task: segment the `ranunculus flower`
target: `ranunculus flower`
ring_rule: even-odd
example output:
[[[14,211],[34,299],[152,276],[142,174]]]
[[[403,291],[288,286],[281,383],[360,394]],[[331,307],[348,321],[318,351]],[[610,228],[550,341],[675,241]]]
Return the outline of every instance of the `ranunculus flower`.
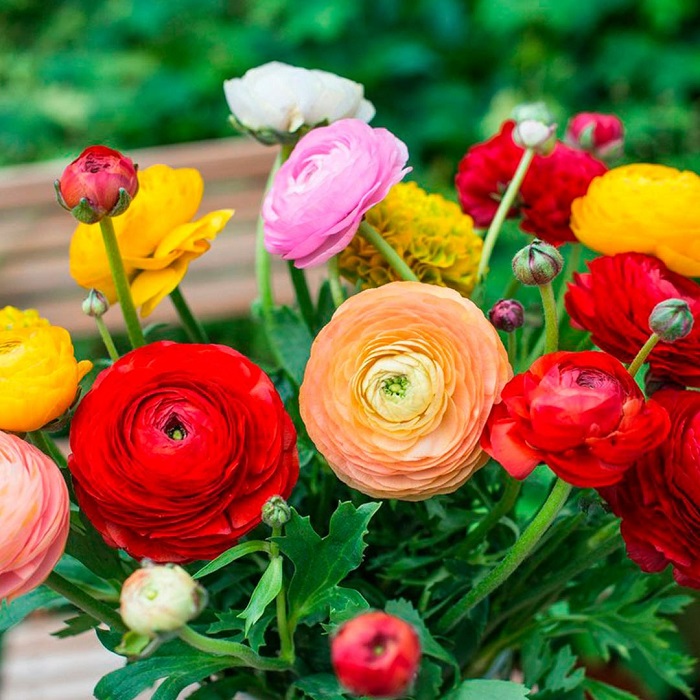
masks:
[[[595,251],[608,255],[627,252],[645,253],[659,258],[674,272],[691,277],[700,276],[700,210],[697,205],[700,200],[700,176],[694,173],[654,164],[633,164],[612,169],[604,175],[593,180],[585,196],[575,201],[572,207],[572,228],[577,239]]]
[[[77,395],[79,382],[93,368],[90,361],[76,361],[69,333],[63,328],[50,325],[33,310],[23,312],[13,307],[6,307],[0,314],[0,426],[0,430],[12,432],[25,432],[38,430],[67,411],[73,403]]]
[[[574,326],[590,331],[592,341],[600,348],[623,362],[631,362],[650,335],[649,318],[654,307],[660,302],[673,298],[685,300],[697,321],[689,335],[672,343],[658,343],[646,360],[656,377],[664,377],[685,386],[700,387],[700,285],[670,270],[658,258],[636,253],[624,253],[613,256],[602,256],[588,263],[589,272],[575,274],[565,297],[566,308]]]
[[[300,411],[309,435],[341,481],[370,496],[416,501],[457,490],[488,458],[478,444],[487,416],[512,372],[498,334],[477,306],[450,289],[414,282],[393,282],[376,289],[365,290],[345,301],[315,339],[300,391]]]
[[[2,537],[0,541],[0,600],[5,599],[11,600],[36,588],[44,581],[63,554],[69,530],[70,503],[66,485],[58,467],[38,449],[13,435],[0,432],[0,518],[2,525]]]
[[[342,686],[353,694],[379,698],[396,698],[405,694],[418,673],[422,653],[420,640],[416,631],[410,624],[399,618],[380,611],[375,611],[362,614],[346,622],[338,629],[331,642],[331,660],[336,675]]]
[[[66,167],[61,177],[55,184],[59,202],[65,208],[71,211],[78,220],[87,223],[94,223],[107,216],[117,216],[124,212],[139,189],[136,167],[130,159],[119,152],[104,146],[97,145],[86,148],[79,157]]]
[[[356,233],[365,212],[384,198],[392,186],[401,180],[410,169],[405,167],[408,156],[406,145],[382,127],[374,129],[358,119],[344,119],[328,126],[315,129],[302,138],[277,173],[270,191],[265,198],[262,209],[266,249],[271,253],[280,255],[286,260],[293,260],[296,267],[301,268],[322,264],[345,247]]]
[[[224,81],[225,96],[236,123],[245,129],[254,132],[276,132],[280,134],[297,132],[302,126],[312,127],[346,118],[356,118],[368,123],[375,114],[374,106],[364,98],[364,89],[362,85],[329,72],[296,67],[279,62],[270,62],[246,72],[243,77]]]
[[[147,558],[157,562],[181,562],[214,558],[260,522],[262,505],[273,495],[288,496],[299,474],[295,430],[270,379],[260,368],[232,348],[218,345],[182,344],[163,341],[133,350],[101,373],[78,407],[71,426],[69,466],[80,506],[110,546],[121,547],[138,559]]]
[[[189,168],[173,169],[164,165],[155,165],[139,172],[140,194],[124,214],[113,221],[114,227],[135,305],[141,308],[141,316],[148,316],[162,299],[175,289],[185,276],[190,262],[209,250],[210,242],[224,227],[233,214],[232,210],[216,210],[193,221],[203,195],[203,181],[199,171]],[[70,271],[76,282],[86,289],[97,289],[104,293],[110,303],[116,303],[117,297],[99,225],[80,224],[74,232],[70,249]]]
[[[503,390],[500,403],[495,406],[489,418],[482,439],[483,448],[515,478],[524,479],[539,463],[544,462],[561,478],[572,485],[586,488],[608,485],[619,481],[635,459],[659,444],[667,434],[669,425],[667,413],[653,400],[645,401],[643,394],[625,368],[618,360],[603,352],[553,352],[536,360],[528,371],[514,377]]]
[[[658,447],[640,455],[618,484],[600,490],[601,494],[610,504],[615,514],[622,518],[621,530],[630,557],[646,572],[659,572],[669,564],[673,566],[675,579],[679,584],[700,589],[700,439],[700,392],[671,390],[658,391],[653,397],[669,412],[671,427],[667,439]]]
[[[596,113],[579,113],[570,119],[566,132],[566,140],[570,145],[583,149],[604,160],[619,157],[623,152],[624,129],[621,119],[615,115]]]
[[[570,228],[571,202],[585,193],[592,179],[606,171],[606,166],[588,154],[558,142],[549,156],[536,155],[533,160],[522,184],[514,206],[508,214],[510,218],[522,215],[521,228],[554,245],[576,240]],[[524,150],[513,142],[514,121],[504,122],[499,134],[484,142],[471,147],[460,163],[455,181],[458,197],[464,211],[471,216],[478,227],[488,227],[495,214],[501,198],[513,176]]]

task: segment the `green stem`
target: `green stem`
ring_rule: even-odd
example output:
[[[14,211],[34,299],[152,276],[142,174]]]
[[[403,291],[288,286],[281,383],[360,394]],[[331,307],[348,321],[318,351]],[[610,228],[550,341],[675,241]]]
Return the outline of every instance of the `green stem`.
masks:
[[[268,658],[262,657],[245,645],[237,642],[211,638],[197,632],[189,626],[184,626],[177,633],[180,639],[194,648],[214,655],[231,657],[231,666],[245,666],[265,671],[284,671],[291,668],[291,664],[281,658]]]
[[[507,349],[508,357],[512,366],[515,367],[517,360],[517,343],[516,330],[507,333]]]
[[[104,217],[99,222],[108,259],[112,277],[116,290],[118,299],[126,325],[127,333],[131,344],[134,349],[144,345],[146,341],[134,306],[129,283],[122,260],[113,224],[110,217]]]
[[[170,293],[170,297],[190,341],[194,343],[206,344],[210,342],[205,330],[199,321],[193,314],[183,295],[179,285]]]
[[[660,338],[656,333],[652,333],[628,367],[629,374],[634,378],[639,370],[646,360],[648,356],[660,340]]]
[[[544,350],[545,354],[555,352],[558,348],[559,343],[558,320],[556,302],[551,281],[547,284],[539,286],[544,314],[545,334],[545,345]]]
[[[438,627],[441,633],[445,633],[454,628],[469,611],[503,584],[513,573],[534,549],[566,502],[572,487],[558,478],[549,496],[533,520],[508,552],[502,561],[482,579],[439,620]]]
[[[407,264],[385,239],[381,235],[377,230],[366,221],[362,221],[359,228],[359,233],[382,254],[385,259],[402,280],[419,282],[418,278]]]
[[[97,620],[107,625],[116,632],[123,633],[127,632],[127,628],[122,621],[118,613],[106,604],[98,600],[55,572],[51,572],[44,583],[49,588],[63,597],[78,608]]]
[[[117,350],[111,335],[102,317],[96,316],[95,320],[99,333],[110,357],[114,361],[118,360],[120,356]]]
[[[291,279],[295,292],[299,308],[303,319],[311,332],[314,333],[315,323],[315,312],[305,274],[303,270],[296,267],[291,260],[287,262]]]
[[[41,430],[29,432],[28,435],[32,443],[48,456],[60,467],[64,469],[67,467],[67,460],[54,441],[51,437]]]
[[[498,208],[485,236],[480,263],[477,273],[477,283],[481,282],[485,276],[493,250],[503,224],[510,210],[535,154],[534,149],[525,149],[514,175],[507,188],[499,204]]]
[[[276,611],[278,631],[280,640],[280,659],[284,660],[293,665],[295,654],[293,634],[287,615],[286,587],[283,583],[276,597]],[[282,526],[273,527],[272,535],[273,539],[270,543],[270,559],[281,556],[279,546],[274,542],[274,538],[282,536]]]
[[[345,294],[340,280],[339,263],[339,255],[335,255],[328,260],[328,277],[331,296],[335,307],[338,308],[345,300]]]

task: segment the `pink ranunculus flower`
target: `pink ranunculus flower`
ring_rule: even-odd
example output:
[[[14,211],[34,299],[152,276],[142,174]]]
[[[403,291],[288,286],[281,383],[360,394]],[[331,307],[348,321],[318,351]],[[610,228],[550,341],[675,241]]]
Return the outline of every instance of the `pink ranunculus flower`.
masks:
[[[5,599],[11,600],[36,588],[44,581],[62,555],[64,550],[69,530],[69,498],[66,485],[58,468],[44,453],[12,434],[0,432],[0,523],[3,533],[0,542],[0,600]]]
[[[345,248],[356,232],[365,213],[384,198],[392,186],[401,180],[410,169],[405,166],[409,155],[405,144],[385,129],[371,127],[359,119],[345,119],[313,130],[300,139],[289,158],[280,168],[262,207],[266,250],[293,262],[299,268],[320,265]]]

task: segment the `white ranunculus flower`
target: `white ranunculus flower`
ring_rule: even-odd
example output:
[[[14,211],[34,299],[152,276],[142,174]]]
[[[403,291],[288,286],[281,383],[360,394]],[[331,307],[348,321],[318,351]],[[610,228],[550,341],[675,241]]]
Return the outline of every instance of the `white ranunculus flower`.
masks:
[[[279,62],[271,62],[245,72],[243,77],[224,81],[224,90],[227,102],[235,120],[249,131],[267,130],[294,133],[304,125],[311,127],[326,121],[330,123],[345,118],[357,118],[369,123],[375,113],[373,105],[364,98],[364,89],[361,84],[325,71],[300,68]]]

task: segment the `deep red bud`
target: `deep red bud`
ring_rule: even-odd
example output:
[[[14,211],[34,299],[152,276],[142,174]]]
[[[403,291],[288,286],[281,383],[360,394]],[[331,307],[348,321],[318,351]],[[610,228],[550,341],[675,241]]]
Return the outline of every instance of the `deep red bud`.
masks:
[[[94,223],[106,216],[115,216],[125,211],[138,190],[137,168],[130,159],[117,151],[104,146],[91,146],[84,150],[79,157],[66,167],[60,179],[56,181],[56,189],[59,203],[71,212],[80,221],[87,223]]]
[[[572,118],[569,122],[566,133],[565,140],[572,146],[589,152],[596,157],[604,160],[617,158],[622,154],[624,139],[624,127],[618,116],[598,113],[580,113]]]
[[[421,648],[419,638],[414,628],[405,621],[383,612],[369,612],[361,615],[343,624],[334,637],[331,644],[331,658],[334,670],[339,681],[350,693],[377,698],[395,698],[404,695],[417,674],[421,656]]]
[[[519,301],[512,299],[501,299],[495,303],[488,313],[489,320],[496,329],[509,333],[520,327],[524,324],[524,307]]]

